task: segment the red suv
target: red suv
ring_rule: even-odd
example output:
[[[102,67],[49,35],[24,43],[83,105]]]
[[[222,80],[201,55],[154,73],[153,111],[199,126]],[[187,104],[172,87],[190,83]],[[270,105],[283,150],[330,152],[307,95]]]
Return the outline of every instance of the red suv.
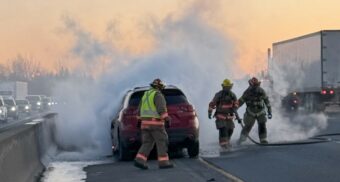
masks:
[[[192,105],[188,101],[183,92],[175,86],[167,86],[162,92],[164,95],[167,103],[168,113],[172,119],[171,125],[167,130],[169,138],[169,150],[180,150],[187,147],[189,157],[196,157],[199,152],[199,122],[195,111]],[[114,154],[118,154],[120,160],[131,160],[137,152],[141,144],[140,130],[137,126],[138,106],[145,91],[146,91],[151,87],[139,87],[128,91],[121,103],[121,107],[112,122],[111,127],[112,147]]]

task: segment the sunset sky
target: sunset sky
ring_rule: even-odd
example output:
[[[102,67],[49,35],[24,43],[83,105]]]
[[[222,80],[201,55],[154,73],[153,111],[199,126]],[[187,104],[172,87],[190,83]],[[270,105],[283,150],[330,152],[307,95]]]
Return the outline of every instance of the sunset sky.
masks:
[[[142,25],[151,19],[161,21],[169,15],[179,16],[189,9],[207,9],[208,13],[204,15],[206,20],[214,27],[232,40],[235,50],[236,58],[244,72],[250,73],[263,68],[267,49],[274,42],[325,29],[340,29],[340,1],[336,0],[225,0],[218,1],[208,0],[123,0],[49,0],[33,0],[29,1],[15,0],[0,0],[0,63],[7,64],[19,54],[30,57],[40,62],[45,69],[53,71],[55,66],[61,63],[71,67],[76,67],[79,63],[70,56],[70,50],[74,42],[74,37],[69,33],[65,32],[65,18],[70,17],[94,37],[104,42],[108,39],[111,39],[109,31],[119,31],[119,36],[115,35],[116,41],[123,50],[136,55],[146,53],[153,50],[152,35],[144,34]],[[113,25],[120,30],[111,29]]]

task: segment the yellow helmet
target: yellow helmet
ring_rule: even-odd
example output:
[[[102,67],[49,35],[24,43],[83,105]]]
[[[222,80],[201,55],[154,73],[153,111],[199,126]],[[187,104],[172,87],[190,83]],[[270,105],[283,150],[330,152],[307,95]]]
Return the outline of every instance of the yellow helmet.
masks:
[[[222,84],[222,87],[232,87],[233,85],[233,84],[229,79],[225,79]]]

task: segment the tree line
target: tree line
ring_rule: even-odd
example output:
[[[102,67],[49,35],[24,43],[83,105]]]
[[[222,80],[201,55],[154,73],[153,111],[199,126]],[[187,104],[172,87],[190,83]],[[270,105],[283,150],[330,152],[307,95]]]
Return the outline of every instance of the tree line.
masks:
[[[54,84],[58,81],[67,80],[65,79],[84,77],[81,79],[86,79],[85,76],[76,75],[70,72],[69,69],[62,65],[61,63],[56,66],[55,71],[51,72],[43,69],[40,62],[35,60],[31,58],[19,55],[12,60],[8,60],[8,64],[0,64],[0,82],[13,81],[22,81],[28,83],[28,94],[38,94],[51,95]]]

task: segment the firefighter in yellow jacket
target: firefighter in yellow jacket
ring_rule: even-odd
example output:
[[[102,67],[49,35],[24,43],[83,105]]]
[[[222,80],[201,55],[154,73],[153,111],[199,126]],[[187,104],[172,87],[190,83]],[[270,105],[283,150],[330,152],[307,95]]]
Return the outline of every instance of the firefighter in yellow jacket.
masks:
[[[142,136],[142,145],[139,150],[136,156],[134,165],[139,168],[144,169],[148,169],[147,162],[147,158],[156,143],[159,165],[160,169],[168,168],[172,168],[173,164],[169,161],[168,150],[168,136],[165,127],[169,127],[171,120],[172,119],[168,116],[166,104],[166,101],[161,91],[165,86],[160,79],[156,79],[150,84],[151,88],[145,92],[142,98],[140,105],[141,134]]]
[[[231,91],[233,84],[229,79],[225,79],[222,84],[222,90],[215,94],[214,98],[213,99],[209,104],[208,115],[209,119],[211,119],[213,110],[216,109],[214,116],[216,119],[216,127],[219,131],[219,143],[222,149],[226,149],[230,147],[230,139],[233,133],[235,126],[233,121],[235,117],[234,111],[238,108],[237,99],[236,95]]]

